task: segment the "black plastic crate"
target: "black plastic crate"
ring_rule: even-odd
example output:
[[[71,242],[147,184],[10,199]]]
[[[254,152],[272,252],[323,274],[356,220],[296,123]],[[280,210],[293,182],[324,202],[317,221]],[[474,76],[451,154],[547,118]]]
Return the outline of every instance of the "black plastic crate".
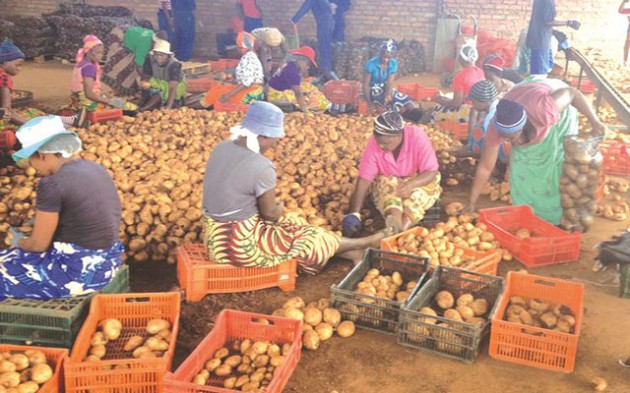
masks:
[[[6,299],[0,303],[0,343],[21,344],[56,347],[72,348],[73,343],[81,327],[89,312],[89,305],[94,294],[69,298],[44,300],[24,299]],[[129,292],[129,269],[127,265],[123,265],[113,280],[98,293],[118,293]]]
[[[499,277],[486,275],[450,267],[438,266],[431,278],[404,306],[401,310],[397,335],[399,344],[432,352],[469,363],[473,363],[478,355],[480,343],[490,334],[491,317],[494,313],[503,290],[503,279]],[[466,293],[472,294],[475,299],[483,298],[488,302],[488,311],[485,317],[486,321],[482,324],[473,324],[447,319],[441,316],[440,308],[433,299],[436,294],[444,289],[452,293],[455,299]],[[438,316],[418,312],[422,307],[430,307],[437,312]],[[447,325],[437,325],[443,323]]]
[[[442,221],[442,217],[443,209],[439,199],[432,207],[426,210],[424,218],[421,221],[419,225],[424,226],[433,226],[438,223]]]
[[[355,292],[356,285],[361,282],[370,269],[375,268],[385,274],[392,274],[395,270],[400,273],[405,283],[413,280],[417,282],[408,299],[412,298],[425,281],[429,267],[428,259],[417,256],[397,253],[375,249],[368,249],[361,263],[355,266],[340,283],[331,285],[331,298],[333,307],[339,310],[344,320],[352,320],[358,327],[381,332],[394,333],[397,327],[399,314],[402,304],[396,301]]]
[[[619,265],[620,283],[620,291],[619,296],[622,298],[630,298],[630,264],[625,263]]]

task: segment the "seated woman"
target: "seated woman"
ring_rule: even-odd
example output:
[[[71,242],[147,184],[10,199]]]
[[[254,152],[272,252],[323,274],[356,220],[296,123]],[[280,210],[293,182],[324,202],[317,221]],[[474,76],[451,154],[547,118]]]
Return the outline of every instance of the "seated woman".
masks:
[[[451,99],[439,95],[436,99],[437,104],[433,110],[431,118],[432,122],[449,121],[460,123],[466,123],[469,118],[470,106],[465,101],[472,86],[476,83],[485,79],[484,71],[474,65],[479,56],[476,48],[470,45],[463,45],[457,58],[464,68],[455,74],[453,81],[453,98]]]
[[[174,56],[169,42],[161,39],[155,39],[154,46],[150,56],[146,58],[143,68],[141,81],[142,97],[142,104],[139,110],[142,111],[163,108],[170,109],[182,107],[184,103],[187,87],[182,65]]]
[[[237,35],[237,45],[243,54],[235,70],[235,80],[238,85],[226,84],[214,84],[206,94],[201,97],[200,101],[201,107],[208,108],[212,106],[218,101],[225,103],[238,104],[243,103],[245,96],[250,93],[261,90],[264,80],[264,76],[263,67],[255,51],[256,41],[254,37],[250,33],[242,32]]]
[[[360,262],[364,248],[377,246],[386,233],[380,232],[367,238],[357,239],[342,238],[327,230],[307,223],[303,218],[284,216],[283,203],[276,203],[276,172],[274,164],[262,154],[273,148],[284,135],[284,114],[277,106],[266,102],[255,102],[250,107],[242,123],[231,129],[232,138],[217,145],[207,161],[203,189],[203,206],[206,242],[210,258],[219,263],[228,263],[243,267],[267,267],[274,266],[295,258],[302,271],[313,274],[321,271],[334,255]]]
[[[79,121],[79,125],[83,125],[86,113],[94,111],[114,108],[132,110],[136,109],[132,103],[127,103],[124,99],[116,97],[111,99],[101,92],[101,68],[99,63],[103,56],[104,48],[102,41],[93,35],[88,35],[83,38],[83,47],[77,52],[76,61],[76,65],[73,72],[72,83],[72,99],[71,108],[80,110],[81,114]]]
[[[398,70],[398,61],[393,57],[397,50],[396,44],[392,39],[382,42],[380,49],[380,55],[369,60],[364,67],[363,86],[363,95],[367,102],[370,114],[376,110],[375,106],[379,106],[385,110],[394,110],[400,112],[403,116],[411,121],[418,122],[422,116],[422,112],[407,95],[399,92],[392,87]]]
[[[273,59],[273,52],[274,48],[279,48],[281,57],[284,63],[289,52],[285,37],[277,28],[269,27],[262,27],[251,31],[251,33],[255,38],[258,45],[257,53],[260,61],[263,65],[265,76],[268,80],[271,75]]]
[[[29,238],[14,228],[9,229],[8,239],[13,247],[0,252],[0,300],[8,297],[42,299],[78,296],[96,291],[107,285],[116,274],[122,263],[123,247],[118,238],[121,221],[121,203],[113,180],[103,167],[95,163],[71,157],[81,149],[81,142],[77,135],[66,130],[60,118],[56,116],[45,116],[31,119],[18,130],[17,137],[24,148],[14,154],[14,160],[27,159],[42,177],[37,187],[35,218],[33,230]]]
[[[515,85],[515,83],[509,80],[503,78],[504,66],[504,60],[499,55],[491,54],[483,61],[483,68],[485,79],[492,82],[495,86],[498,92],[498,98],[503,98]]]
[[[313,85],[307,81],[302,80],[308,75],[311,64],[317,67],[315,60],[315,53],[313,49],[307,46],[303,46],[298,50],[291,51],[287,62],[280,68],[276,72],[269,81],[267,87],[267,101],[282,106],[291,105],[296,106],[304,112],[326,112],[331,106],[331,102],[327,100],[324,94]]]
[[[375,119],[373,136],[369,140],[361,161],[358,180],[350,202],[350,209],[343,221],[343,234],[347,236],[355,236],[361,230],[361,218],[360,213],[367,196],[371,192],[375,206],[384,217],[387,227],[392,227],[396,233],[418,224],[424,217],[425,211],[435,204],[441,194],[439,165],[430,140],[421,128],[414,126],[405,126],[401,115],[396,112],[390,111],[380,115]]]

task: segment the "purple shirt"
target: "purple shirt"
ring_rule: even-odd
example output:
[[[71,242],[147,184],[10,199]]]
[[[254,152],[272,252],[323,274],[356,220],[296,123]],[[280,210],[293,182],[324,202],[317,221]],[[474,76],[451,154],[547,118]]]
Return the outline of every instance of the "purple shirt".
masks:
[[[279,91],[283,91],[291,89],[294,86],[301,84],[301,77],[299,69],[296,63],[291,61],[284,66],[277,70],[275,74],[271,77],[268,84],[272,88]]]
[[[97,74],[97,70],[95,65],[88,59],[86,58],[76,66],[81,69],[81,74],[83,78],[91,78],[96,80]]]

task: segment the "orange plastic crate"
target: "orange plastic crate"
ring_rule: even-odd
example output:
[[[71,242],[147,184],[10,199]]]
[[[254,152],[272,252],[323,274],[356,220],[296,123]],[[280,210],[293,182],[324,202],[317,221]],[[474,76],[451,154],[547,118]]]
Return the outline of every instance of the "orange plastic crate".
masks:
[[[56,348],[37,347],[17,345],[0,344],[0,353],[11,351],[17,351],[38,350],[42,352],[46,355],[47,363],[54,369],[53,377],[39,388],[38,393],[53,393],[64,392],[62,374],[62,368],[68,357],[68,349]]]
[[[433,99],[437,96],[439,92],[439,88],[425,87],[418,83],[410,83],[406,84],[399,84],[395,89],[404,94],[405,94],[415,101],[420,101],[428,99]]]
[[[245,104],[236,104],[222,103],[218,101],[214,104],[214,111],[219,112],[247,112],[249,105]]]
[[[361,91],[361,83],[357,81],[341,80],[336,81],[332,80],[325,83],[323,91],[326,98],[334,104],[342,105],[349,104],[357,104],[359,100],[359,96]]]
[[[17,139],[13,130],[3,130],[5,131],[0,130],[0,150],[10,150],[16,145],[17,141]]]
[[[284,291],[295,291],[297,262],[293,259],[274,267],[237,267],[226,264],[213,263],[209,259],[206,247],[202,244],[192,244],[188,243],[180,247],[178,251],[178,278],[180,286],[186,291],[186,301],[191,302],[199,301],[208,294],[217,293],[233,293],[250,291],[274,287],[278,287]]]
[[[284,363],[275,371],[273,379],[267,387],[257,390],[262,393],[278,393],[282,392],[301,358],[302,340],[302,321],[259,314],[235,311],[226,309],[220,313],[212,330],[172,375],[168,374],[165,380],[165,393],[193,393],[204,392],[231,393],[241,391],[223,388],[224,378],[212,375],[209,382],[219,386],[200,386],[191,382],[195,375],[203,368],[205,363],[216,350],[224,346],[227,342],[236,340],[249,339],[256,341],[263,341],[268,340],[281,345],[287,343],[291,343],[291,349]],[[262,324],[254,319],[266,319],[271,324]]]
[[[65,393],[90,393],[94,392],[109,393],[154,393],[163,392],[163,378],[170,369],[179,327],[180,295],[177,291],[170,293],[140,293],[101,295],[94,296],[90,308],[90,312],[76,340],[69,360],[65,365]],[[132,335],[147,336],[146,323],[153,318],[161,318],[170,321],[172,325],[172,335],[169,348],[160,359],[139,359],[129,358],[129,353],[122,351],[122,347]],[[124,328],[120,338],[107,344],[107,355],[100,362],[83,362],[90,348],[91,335],[97,330],[99,322],[107,318],[116,318],[122,321]],[[111,366],[121,366],[127,368],[112,370]]]
[[[586,78],[582,78],[580,82],[579,90],[584,94],[588,94],[592,93],[597,90],[597,85],[590,80]],[[573,79],[570,83],[572,87],[577,87],[579,80],[577,79]]]
[[[218,82],[209,78],[199,78],[195,79],[186,79],[187,87],[187,92],[192,93],[204,93],[208,91],[208,90]]]
[[[600,150],[603,156],[603,166],[605,174],[614,175],[620,175],[625,176],[630,175],[630,155],[628,152],[628,147],[624,143],[615,141],[600,143]]]
[[[492,319],[489,353],[491,357],[510,362],[555,371],[569,373],[574,370],[575,362],[583,315],[584,288],[582,284],[546,277],[513,272],[509,272],[507,278],[507,286]],[[503,320],[511,296],[517,296],[542,300],[566,306],[571,309],[576,321],[575,326],[575,332],[571,334],[510,322]]]
[[[604,198],[605,194],[606,184],[606,177],[603,171],[600,175],[599,186],[596,192],[596,202],[600,201]]]
[[[496,276],[498,272],[498,266],[502,259],[502,252],[498,250],[495,250],[487,252],[480,252],[469,249],[463,248],[464,252],[464,256],[470,256],[475,258],[474,262],[469,262],[456,266],[456,268],[485,274],[489,275]],[[401,237],[411,234],[417,237],[422,227],[415,227],[408,230],[381,240],[380,249],[388,251],[399,252],[397,245],[397,240]],[[435,266],[431,265],[432,269]]]
[[[510,252],[515,258],[528,267],[536,267],[570,262],[579,260],[581,240],[581,234],[577,232],[570,233],[560,229],[535,215],[529,206],[523,205],[484,209],[479,211],[479,220],[487,225],[489,231],[493,233],[502,246]],[[532,237],[521,240],[511,233],[522,228],[527,229],[532,233]]]
[[[436,126],[441,129],[449,132],[458,139],[468,139],[468,123],[458,123],[458,122],[443,120],[445,121],[440,121],[436,122]]]
[[[220,59],[216,61],[209,61],[210,66],[212,72],[225,72],[226,70],[235,68],[238,65],[239,61],[238,59]]]
[[[112,109],[108,110],[102,110],[90,112],[88,114],[88,120],[93,124],[106,122],[110,121],[114,121],[122,118],[123,114],[122,109]]]

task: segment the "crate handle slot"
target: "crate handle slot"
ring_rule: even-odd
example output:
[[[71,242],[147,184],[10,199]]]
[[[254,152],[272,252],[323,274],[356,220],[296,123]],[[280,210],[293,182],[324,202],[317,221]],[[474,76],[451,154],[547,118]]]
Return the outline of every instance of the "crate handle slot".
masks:
[[[128,303],[147,303],[151,301],[152,300],[148,297],[136,297],[134,298],[129,298],[125,299],[125,302]]]
[[[535,284],[548,286],[550,287],[554,287],[557,285],[554,282],[541,279],[538,279],[534,281]]]
[[[270,319],[257,317],[252,317],[250,321],[250,323],[254,324],[267,326],[271,326],[275,325],[275,321]],[[266,323],[264,322],[262,321],[266,321]]]

